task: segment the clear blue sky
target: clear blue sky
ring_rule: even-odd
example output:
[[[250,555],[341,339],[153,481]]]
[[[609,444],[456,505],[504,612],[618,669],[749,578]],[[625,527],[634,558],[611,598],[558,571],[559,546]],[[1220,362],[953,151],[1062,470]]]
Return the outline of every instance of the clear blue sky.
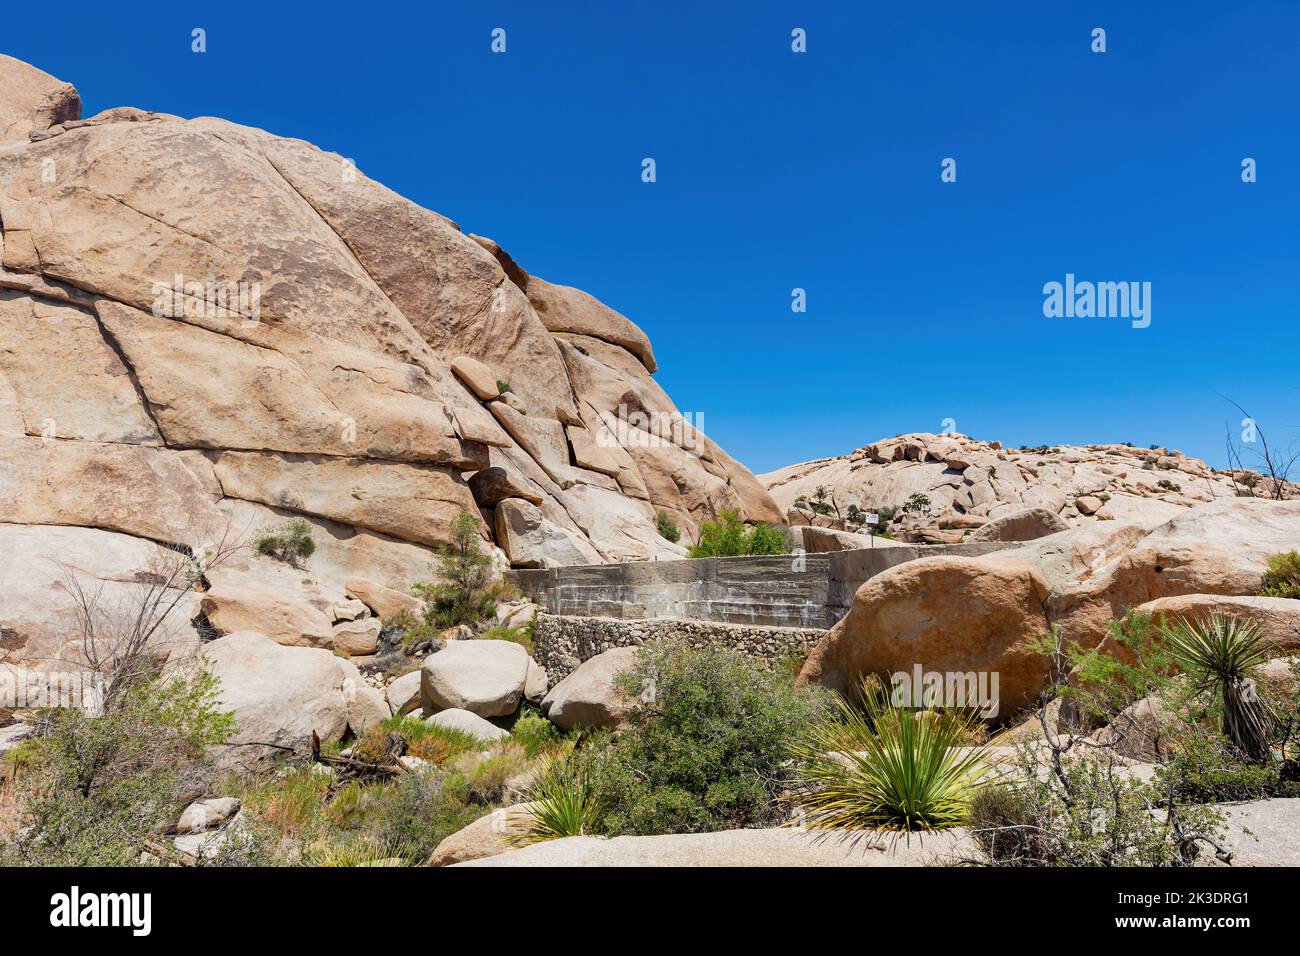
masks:
[[[501,243],[532,273],[589,290],[646,329],[661,361],[660,381],[684,411],[704,414],[704,429],[756,471],[851,449],[886,434],[939,428],[946,417],[967,433],[1012,444],[1105,441],[1169,444],[1222,465],[1227,393],[1251,409],[1278,441],[1300,438],[1300,5],[1294,2],[1036,3],[538,3],[314,4],[297,15],[270,3],[63,4],[57,11],[25,3],[5,12],[0,48],[78,85],[89,113],[117,104],[226,118],[309,140],[353,158],[367,175]],[[1137,331],[1122,319],[1044,319],[1042,285],[1070,272],[1082,279],[1152,282],[1152,326]],[[190,53],[190,30],[207,29],[208,53]],[[808,53],[791,53],[790,30],[807,29]],[[507,29],[507,53],[489,52],[492,28]],[[1241,160],[1256,158],[1259,182],[1241,183]],[[791,313],[792,288],[807,289],[807,314]],[[940,182],[942,158],[957,159],[957,183]],[[658,182],[640,182],[642,158],[656,158]],[[1090,31],[1107,29],[1107,53],[1092,54]]]

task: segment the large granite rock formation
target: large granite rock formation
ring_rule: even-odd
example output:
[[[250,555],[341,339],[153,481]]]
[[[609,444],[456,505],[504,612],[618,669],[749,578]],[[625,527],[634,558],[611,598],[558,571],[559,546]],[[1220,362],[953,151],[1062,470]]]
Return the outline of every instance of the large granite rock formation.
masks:
[[[701,519],[738,507],[749,519],[778,521],[781,514],[756,478],[690,426],[651,376],[657,366],[648,338],[631,321],[583,292],[529,275],[493,241],[471,235],[359,173],[348,160],[305,143],[213,118],[192,119],[119,107],[82,120],[76,89],[16,60],[0,56],[0,533],[19,547],[0,549],[0,578],[25,600],[0,602],[0,661],[59,658],[69,637],[50,569],[71,559],[87,577],[121,588],[153,543],[202,550],[214,529],[232,524],[242,533],[295,516],[310,521],[318,551],[305,569],[289,569],[245,552],[210,573],[202,613],[219,633],[262,620],[280,643],[331,646],[328,610],[348,598],[350,579],[399,591],[429,576],[433,555],[458,511],[477,512],[501,566],[666,558],[685,553],[654,530],[657,511],[670,513],[690,542]],[[56,526],[70,532],[21,535],[21,529]]]

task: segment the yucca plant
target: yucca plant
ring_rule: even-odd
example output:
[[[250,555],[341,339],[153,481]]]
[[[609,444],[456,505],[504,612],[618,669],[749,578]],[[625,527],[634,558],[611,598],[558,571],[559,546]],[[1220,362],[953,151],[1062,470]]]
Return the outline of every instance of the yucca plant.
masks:
[[[1267,660],[1262,631],[1257,623],[1214,612],[1208,619],[1181,620],[1163,625],[1162,632],[1168,651],[1190,676],[1198,690],[1208,692],[1221,691],[1223,707],[1223,732],[1248,759],[1259,764],[1271,761],[1269,738],[1271,719],[1267,706],[1258,698],[1250,672]]]
[[[861,709],[840,697],[832,715],[814,724],[792,750],[808,792],[802,799],[809,829],[838,830],[876,829],[905,832],[941,829],[959,825],[966,820],[971,799],[983,783],[986,770],[984,748],[969,747],[976,718],[960,710],[914,710],[893,705],[882,682],[870,676],[861,684]]]
[[[515,843],[526,844],[564,837],[584,835],[592,829],[597,811],[597,804],[587,771],[572,753],[552,761],[528,793],[530,816],[524,833],[515,838]]]

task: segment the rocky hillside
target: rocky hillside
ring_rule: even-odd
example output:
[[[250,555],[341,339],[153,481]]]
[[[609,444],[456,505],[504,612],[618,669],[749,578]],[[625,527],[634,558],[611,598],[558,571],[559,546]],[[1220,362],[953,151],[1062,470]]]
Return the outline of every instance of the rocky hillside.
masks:
[[[810,525],[853,531],[855,526],[847,518],[851,505],[866,511],[899,511],[887,526],[893,536],[907,540],[952,543],[979,536],[979,529],[991,522],[1030,509],[1042,509],[1057,517],[1038,533],[1109,520],[1151,528],[1176,517],[1189,507],[1222,498],[1270,495],[1270,481],[1256,473],[1218,471],[1175,450],[1115,444],[1005,448],[998,441],[978,441],[956,433],[944,435],[916,433],[878,441],[846,455],[793,465],[759,476],[792,525]],[[913,495],[925,496],[916,510],[904,512]]]
[[[519,567],[645,559],[683,554],[655,531],[656,512],[668,513],[691,542],[699,520],[727,507],[768,522],[782,517],[760,483],[718,446],[692,429],[652,377],[657,365],[649,340],[632,322],[584,292],[530,275],[497,245],[371,181],[340,155],[216,118],[190,119],[122,107],[83,119],[76,89],[15,59],[0,56],[0,589],[0,661],[54,655],[76,623],[50,593],[56,564],[69,565],[111,592],[130,583],[157,542],[199,552],[217,527],[248,533],[293,515],[310,521],[317,551],[306,571],[244,557],[213,573],[202,602],[209,621],[252,622],[283,643],[330,645],[347,599],[427,579],[432,556],[457,512],[479,513],[503,561]]]

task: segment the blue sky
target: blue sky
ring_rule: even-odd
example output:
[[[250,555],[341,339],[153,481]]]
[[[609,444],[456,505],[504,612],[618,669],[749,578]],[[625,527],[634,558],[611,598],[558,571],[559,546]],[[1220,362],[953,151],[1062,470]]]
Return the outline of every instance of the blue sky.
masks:
[[[529,272],[588,290],[645,328],[660,360],[659,380],[684,411],[703,415],[703,428],[756,471],[846,451],[894,433],[938,429],[951,417],[962,432],[1011,444],[1107,441],[1167,444],[1224,465],[1224,425],[1239,420],[1220,392],[1250,408],[1276,441],[1300,440],[1300,52],[1300,5],[1293,2],[1187,3],[546,3],[313,5],[300,15],[263,2],[206,4],[64,5],[52,30],[48,10],[23,4],[7,12],[0,49],[78,85],[88,113],[127,104],[188,116],[217,115],[311,141],[353,158],[368,175],[504,245]],[[1126,319],[1044,318],[1042,286],[1070,272],[1086,280],[1151,282],[1151,327],[1135,330]],[[1257,159],[1258,183],[1241,183],[1242,158]],[[208,52],[190,52],[191,28],[207,30]],[[807,30],[807,54],[790,51],[792,28]],[[506,29],[507,53],[490,52],[492,28]],[[1090,52],[1092,28],[1107,30],[1107,52]],[[642,158],[657,160],[657,183],[641,182]],[[790,311],[793,288],[807,290],[807,313]],[[940,182],[943,158],[957,160],[957,182]]]

